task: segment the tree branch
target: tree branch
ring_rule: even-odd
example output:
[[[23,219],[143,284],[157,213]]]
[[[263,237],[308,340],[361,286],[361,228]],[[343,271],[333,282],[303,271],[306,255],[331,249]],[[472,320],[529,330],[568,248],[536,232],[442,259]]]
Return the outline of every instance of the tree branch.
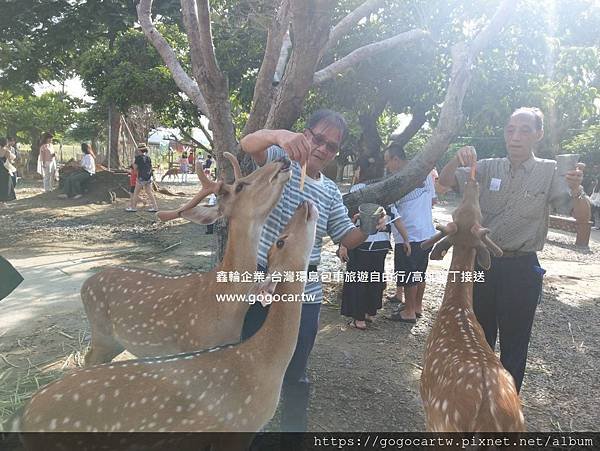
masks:
[[[395,145],[403,148],[422,127],[427,120],[425,112],[425,109],[413,109],[412,114],[411,120],[404,130],[400,133],[391,137],[391,142]]]
[[[164,38],[153,25],[151,17],[152,0],[140,0],[137,6],[138,19],[145,35],[155,48],[165,63],[179,89],[186,94],[203,115],[207,115],[208,111],[207,105],[198,85],[184,70],[179,62],[175,53]]]
[[[182,17],[188,40],[190,47],[190,54],[193,74],[197,81],[201,82],[206,78],[202,76],[205,64],[204,59],[200,45],[201,39],[199,22],[195,5],[195,3],[187,0],[181,0],[180,4],[181,4]],[[199,87],[202,91],[202,86]]]
[[[382,52],[401,45],[405,45],[418,39],[429,36],[428,32],[417,29],[405,32],[384,40],[360,47],[341,59],[320,70],[314,74],[313,82],[316,86],[333,78],[333,77],[346,71],[360,62],[366,59],[377,55]]]
[[[211,77],[222,77],[215,55],[211,28],[209,4],[208,0],[196,0],[198,14],[200,37],[200,46],[204,60],[204,63]]]
[[[199,121],[197,125],[198,125],[198,127],[203,133],[211,146],[212,147],[214,147],[214,144],[213,139],[211,135],[204,125]]]
[[[344,203],[350,209],[356,208],[360,204],[368,202],[376,202],[382,205],[388,205],[396,201],[422,183],[437,161],[446,151],[451,141],[456,135],[464,123],[464,119],[462,111],[462,103],[471,79],[474,59],[483,48],[488,45],[504,26],[515,9],[518,0],[503,0],[490,22],[474,39],[470,44],[460,42],[452,47],[452,63],[451,76],[437,126],[421,152],[402,170],[398,173],[366,188],[344,196]]]
[[[348,33],[357,22],[385,3],[383,0],[367,0],[362,4],[343,18],[331,31],[327,42],[320,52],[319,61],[325,53],[334,46],[341,37]]]
[[[184,130],[180,129],[180,133],[182,134],[184,138],[188,139],[191,141],[198,147],[205,151],[209,152],[210,150],[203,144],[199,141],[195,139],[192,135],[188,133]]]
[[[274,75],[278,66],[278,61],[280,53],[283,47],[284,37],[290,38],[286,35],[289,25],[289,0],[282,0],[272,19],[268,32],[266,47],[262,63],[257,78],[254,90],[251,112],[242,134],[245,135],[253,132],[263,127],[269,111],[272,99]]]

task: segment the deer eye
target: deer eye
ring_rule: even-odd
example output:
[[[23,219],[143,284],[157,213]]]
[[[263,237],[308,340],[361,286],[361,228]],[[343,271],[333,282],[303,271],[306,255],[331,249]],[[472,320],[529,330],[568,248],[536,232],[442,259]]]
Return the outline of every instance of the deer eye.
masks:
[[[276,247],[280,249],[284,246],[285,242],[283,239],[278,239],[276,243]]]
[[[244,183],[241,183],[237,185],[235,189],[235,192],[238,193],[242,191],[245,185]]]

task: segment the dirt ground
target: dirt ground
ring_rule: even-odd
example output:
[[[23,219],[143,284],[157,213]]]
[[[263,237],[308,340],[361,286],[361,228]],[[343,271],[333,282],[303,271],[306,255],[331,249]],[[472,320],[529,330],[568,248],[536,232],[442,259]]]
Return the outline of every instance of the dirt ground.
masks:
[[[34,379],[40,385],[77,366],[89,338],[87,322],[77,294],[81,282],[99,268],[118,264],[147,268],[173,274],[210,268],[213,236],[205,234],[205,227],[177,221],[167,224],[158,223],[153,214],[142,211],[125,213],[126,199],[118,199],[113,203],[91,203],[89,199],[59,200],[56,193],[42,194],[39,181],[20,184],[17,190],[18,200],[0,210],[0,253],[31,279],[0,304],[0,423],[30,394],[22,381]],[[425,295],[424,316],[414,327],[385,320],[391,309],[387,305],[367,332],[349,328],[339,313],[340,284],[325,284],[326,302],[322,305],[320,330],[310,363],[310,374],[314,388],[311,407],[310,429],[316,431],[424,431],[424,418],[418,389],[423,346],[443,296],[443,283],[435,282],[428,285]],[[600,233],[594,230],[590,250],[585,251],[574,248],[574,235],[551,230],[540,258],[542,265],[548,272],[545,278],[543,300],[537,311],[522,397],[528,429],[534,431],[598,431],[600,423],[600,314]],[[332,244],[328,242],[323,253],[322,271],[341,269]],[[188,197],[157,195],[161,208],[173,207],[185,202]],[[451,205],[435,206],[434,215],[439,222],[448,220]],[[170,188],[190,195],[196,191],[196,185],[173,183]],[[431,262],[430,271],[447,270],[450,259],[448,255],[444,262]],[[390,254],[386,263],[391,271],[393,266]]]

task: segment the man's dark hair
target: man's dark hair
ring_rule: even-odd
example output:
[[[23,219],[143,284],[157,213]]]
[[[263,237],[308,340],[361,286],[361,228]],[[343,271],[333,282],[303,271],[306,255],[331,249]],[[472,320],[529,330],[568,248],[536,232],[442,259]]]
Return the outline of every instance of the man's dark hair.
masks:
[[[390,157],[396,157],[402,160],[407,160],[406,155],[404,149],[400,146],[392,143],[385,151],[389,152]]]
[[[316,111],[309,116],[306,126],[308,129],[312,129],[320,123],[322,123],[335,128],[341,132],[341,142],[343,142],[348,134],[348,128],[347,123],[343,116],[339,113],[331,110],[326,109],[322,109]]]
[[[8,142],[13,141],[17,142],[16,141],[16,138],[11,136],[7,136],[6,139]]]
[[[0,147],[3,147],[7,145],[7,139],[3,137],[0,137]]]

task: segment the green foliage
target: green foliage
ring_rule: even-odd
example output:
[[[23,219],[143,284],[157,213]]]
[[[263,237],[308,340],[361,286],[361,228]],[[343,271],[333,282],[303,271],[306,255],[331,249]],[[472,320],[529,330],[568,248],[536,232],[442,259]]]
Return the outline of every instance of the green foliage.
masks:
[[[177,88],[168,70],[163,64],[162,59],[140,31],[129,29],[117,36],[112,48],[104,41],[91,48],[81,56],[78,72],[88,93],[103,104],[113,103],[123,112],[133,105],[140,105],[151,104],[157,111],[166,106],[178,92]],[[179,42],[183,40],[181,33],[176,26],[162,26],[162,32],[171,38],[171,42]]]
[[[580,154],[581,156],[580,160],[590,166],[600,165],[600,125],[594,125],[587,130],[575,136],[563,144],[563,149],[565,153],[573,153]]]
[[[13,94],[7,91],[0,91],[0,125],[3,129],[3,134],[10,130],[18,132],[19,136],[33,143],[44,130],[62,136],[73,123],[75,118],[75,109],[79,106],[76,100],[60,93],[48,92],[38,96],[29,95],[25,96]]]

